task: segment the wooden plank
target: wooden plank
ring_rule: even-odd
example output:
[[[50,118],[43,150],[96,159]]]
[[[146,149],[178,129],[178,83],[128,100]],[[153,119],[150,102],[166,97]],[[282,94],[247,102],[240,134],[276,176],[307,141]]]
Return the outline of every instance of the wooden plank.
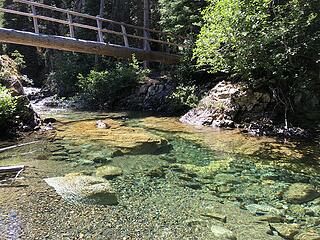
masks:
[[[126,29],[124,25],[121,25],[121,27],[123,35],[124,43],[126,47],[129,47],[128,37],[127,36]]]
[[[121,58],[131,58],[134,53],[136,58],[140,60],[147,60],[155,62],[160,62],[168,64],[177,64],[180,60],[181,56],[159,52],[151,51],[147,52],[141,49],[124,47],[124,46],[115,45],[77,39],[70,38],[66,37],[54,36],[42,34],[38,34],[10,29],[0,28],[0,42],[19,44],[23,45],[47,48],[68,51],[87,53],[110,56]]]

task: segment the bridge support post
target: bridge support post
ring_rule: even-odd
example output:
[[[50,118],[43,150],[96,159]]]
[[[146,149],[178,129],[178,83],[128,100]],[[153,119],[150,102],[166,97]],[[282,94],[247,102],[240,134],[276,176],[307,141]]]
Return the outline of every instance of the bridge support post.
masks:
[[[67,15],[69,26],[70,37],[73,38],[75,38],[74,28],[72,24],[73,23],[72,16],[71,14],[67,13]]]
[[[33,13],[33,18],[34,30],[36,34],[39,34],[38,20],[36,16],[37,15],[36,13],[36,9],[34,5],[31,5],[32,15]]]
[[[102,28],[102,23],[101,19],[97,18],[96,22],[97,21],[98,34],[98,38],[99,42],[103,42],[102,43],[104,42],[103,38],[103,34],[101,30]],[[101,16],[96,16],[99,17]]]
[[[121,29],[122,29],[123,36],[125,47],[129,47],[128,37],[127,36],[126,29],[124,25],[121,25]]]

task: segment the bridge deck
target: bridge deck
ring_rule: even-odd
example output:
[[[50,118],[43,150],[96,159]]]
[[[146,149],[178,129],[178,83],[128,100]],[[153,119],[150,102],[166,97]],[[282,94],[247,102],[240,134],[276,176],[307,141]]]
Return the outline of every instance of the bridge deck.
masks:
[[[37,47],[54,49],[68,51],[85,53],[109,56],[120,58],[131,58],[134,53],[136,58],[140,60],[145,60],[164,63],[169,64],[173,64],[178,63],[180,59],[179,55],[170,54],[161,52],[151,51],[146,51],[142,49],[126,47],[124,46],[104,43],[100,42],[84,40],[66,37],[41,34],[37,34],[28,32],[15,30],[10,29],[0,28],[0,42],[18,44]]]

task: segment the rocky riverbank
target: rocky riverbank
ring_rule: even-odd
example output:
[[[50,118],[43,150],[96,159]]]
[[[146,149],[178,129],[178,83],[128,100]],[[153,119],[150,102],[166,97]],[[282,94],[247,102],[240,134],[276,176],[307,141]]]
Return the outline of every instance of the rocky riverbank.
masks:
[[[12,132],[19,131],[28,131],[33,130],[39,128],[40,123],[41,123],[39,115],[34,111],[26,94],[23,88],[23,84],[27,84],[30,80],[25,76],[21,75],[18,70],[16,63],[6,55],[0,55],[0,84],[5,86],[10,91],[11,95],[15,98],[16,102],[16,108],[13,119],[9,119],[10,121],[8,129]]]

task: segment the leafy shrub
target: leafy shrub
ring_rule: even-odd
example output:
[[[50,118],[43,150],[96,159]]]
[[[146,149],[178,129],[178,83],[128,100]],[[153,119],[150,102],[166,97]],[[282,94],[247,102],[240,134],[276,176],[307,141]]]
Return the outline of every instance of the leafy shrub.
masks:
[[[24,59],[24,57],[19,51],[15,50],[12,54],[11,52],[11,57],[14,61],[19,71],[20,70],[21,70],[25,68],[26,67],[26,63]]]
[[[14,113],[16,109],[16,100],[10,93],[6,88],[0,85],[0,129],[1,131],[5,131],[10,121],[12,121],[12,118]]]
[[[254,86],[269,88],[276,96],[279,110],[283,109],[285,112],[289,109],[293,110],[292,101],[297,92],[309,90],[315,92],[319,91],[319,58],[318,54],[320,50],[320,7],[319,0],[283,0],[277,1],[263,0],[241,1],[225,0],[208,0],[209,6],[203,11],[204,21],[194,52],[194,56],[197,60],[198,66],[209,66],[212,72],[222,71],[237,75],[247,80]]]
[[[177,111],[181,111],[192,108],[196,107],[199,101],[199,97],[196,94],[196,88],[193,84],[192,86],[188,85],[179,85],[168,99],[171,106],[171,108],[175,109]]]
[[[140,68],[137,61],[134,57],[132,63],[117,63],[115,67],[111,69],[103,71],[99,71],[91,70],[89,74],[86,77],[79,73],[78,80],[79,80],[80,96],[87,102],[95,107],[100,107],[98,108],[107,107],[112,107],[113,103],[117,100],[125,95],[130,93],[131,89],[137,86],[138,83],[143,80],[147,73],[147,71]]]

